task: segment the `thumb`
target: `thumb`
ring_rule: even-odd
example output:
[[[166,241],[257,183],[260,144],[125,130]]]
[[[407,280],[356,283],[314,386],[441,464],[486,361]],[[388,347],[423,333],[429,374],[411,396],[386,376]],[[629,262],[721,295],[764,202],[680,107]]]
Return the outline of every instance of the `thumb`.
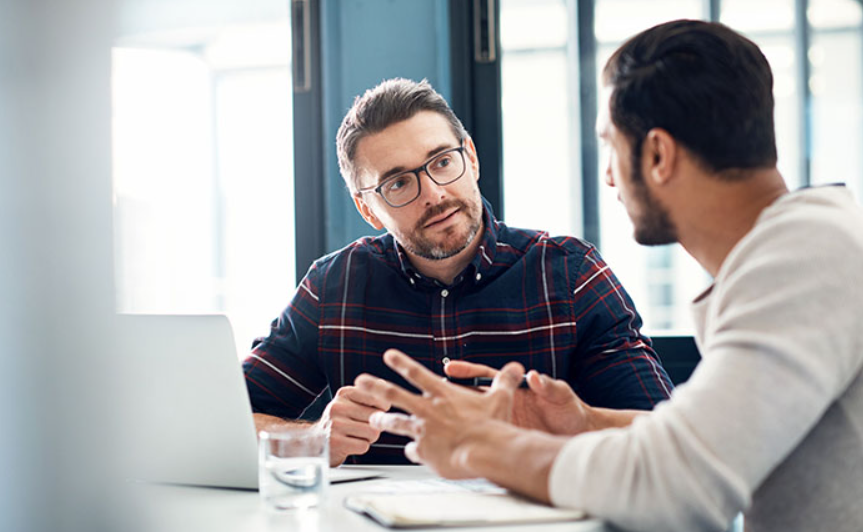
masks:
[[[503,390],[509,393],[513,393],[519,386],[524,377],[524,368],[519,362],[510,362],[501,369],[494,378],[491,388],[493,390]]]
[[[527,380],[529,388],[540,397],[552,403],[562,403],[571,399],[575,394],[569,385],[564,381],[555,379],[532,370],[528,375]]]

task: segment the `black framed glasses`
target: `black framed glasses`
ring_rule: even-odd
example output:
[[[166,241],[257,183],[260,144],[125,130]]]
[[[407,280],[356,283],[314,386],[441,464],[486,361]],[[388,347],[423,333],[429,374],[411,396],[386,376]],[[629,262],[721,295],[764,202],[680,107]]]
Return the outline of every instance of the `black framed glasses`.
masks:
[[[464,153],[465,147],[461,146],[456,148],[448,149],[436,155],[417,168],[397,174],[386,179],[378,185],[359,189],[358,193],[373,191],[381,195],[388,205],[394,208],[403,207],[417,199],[421,193],[421,187],[420,172],[425,172],[433,182],[441,186],[449,185],[463,176],[466,170],[466,163]]]

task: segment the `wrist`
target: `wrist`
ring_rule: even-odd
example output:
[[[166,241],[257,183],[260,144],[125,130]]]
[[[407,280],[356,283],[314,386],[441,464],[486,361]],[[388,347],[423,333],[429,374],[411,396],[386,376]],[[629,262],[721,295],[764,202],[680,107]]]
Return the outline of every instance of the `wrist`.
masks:
[[[601,430],[608,428],[619,428],[629,426],[637,416],[648,414],[650,411],[628,410],[619,410],[606,408],[592,407],[588,407],[590,411],[586,416],[588,421],[587,426],[587,431]]]
[[[585,428],[583,432],[587,432],[599,430],[607,427],[607,420],[604,415],[603,409],[585,405]]]
[[[455,458],[458,462],[458,466],[474,476],[488,478],[488,467],[497,467],[495,459],[499,458],[500,442],[509,440],[512,435],[507,432],[516,427],[508,423],[496,420],[488,420],[474,425],[464,433],[464,437],[458,446]]]
[[[485,478],[499,485],[515,492],[543,502],[550,502],[548,480],[553,463],[560,451],[571,438],[558,436],[535,430],[524,429],[501,421],[490,421],[474,428],[465,441],[464,461],[460,465],[472,476]]]

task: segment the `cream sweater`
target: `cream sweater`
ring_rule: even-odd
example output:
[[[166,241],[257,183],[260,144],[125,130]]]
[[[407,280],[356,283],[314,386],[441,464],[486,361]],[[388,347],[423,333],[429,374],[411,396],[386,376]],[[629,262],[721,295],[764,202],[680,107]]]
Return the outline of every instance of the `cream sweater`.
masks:
[[[762,212],[754,228],[733,249],[720,268],[713,285],[693,303],[701,361],[689,381],[677,388],[671,398],[628,428],[587,433],[571,439],[555,460],[549,482],[553,504],[580,508],[623,527],[642,530],[724,530],[739,511],[744,511],[747,531],[863,531],[863,243],[863,213],[843,187],[823,187],[786,194]]]

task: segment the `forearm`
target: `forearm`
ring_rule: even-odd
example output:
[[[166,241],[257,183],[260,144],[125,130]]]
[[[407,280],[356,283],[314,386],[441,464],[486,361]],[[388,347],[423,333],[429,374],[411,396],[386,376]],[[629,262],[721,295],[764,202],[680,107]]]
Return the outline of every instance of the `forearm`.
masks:
[[[462,466],[477,476],[486,478],[501,486],[528,497],[546,503],[550,502],[548,483],[550,471],[556,457],[569,438],[547,434],[539,431],[523,429],[507,423],[496,421],[490,421],[472,431],[461,457]]]
[[[587,431],[591,431],[600,430],[608,428],[618,428],[625,427],[631,424],[636,417],[649,414],[649,411],[639,410],[625,410],[591,407],[590,412]]]

